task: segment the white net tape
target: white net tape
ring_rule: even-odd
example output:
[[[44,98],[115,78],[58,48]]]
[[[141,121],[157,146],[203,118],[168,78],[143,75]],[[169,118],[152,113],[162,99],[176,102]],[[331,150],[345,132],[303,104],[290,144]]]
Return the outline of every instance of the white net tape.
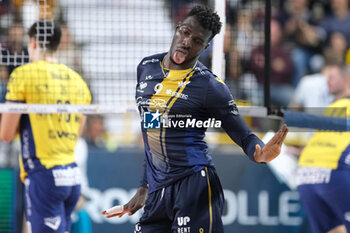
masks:
[[[95,114],[114,114],[133,113],[137,113],[136,103],[135,105],[72,105],[64,104],[60,105],[52,104],[0,104],[0,113],[21,113],[25,114],[32,113],[42,114],[65,113],[72,113]],[[239,111],[242,116],[261,117],[266,117],[268,113],[267,108],[263,107],[255,106],[238,106]]]

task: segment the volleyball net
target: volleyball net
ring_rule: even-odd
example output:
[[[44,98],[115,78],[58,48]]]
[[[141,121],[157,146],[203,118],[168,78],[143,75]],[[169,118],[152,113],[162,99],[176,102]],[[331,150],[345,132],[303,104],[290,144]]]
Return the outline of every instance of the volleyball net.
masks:
[[[27,32],[30,26],[38,19],[45,20],[50,23],[60,23],[62,30],[62,39],[57,53],[58,61],[78,72],[88,84],[93,97],[93,105],[106,106],[135,105],[136,67],[143,57],[168,51],[175,31],[175,25],[182,20],[192,7],[196,4],[208,4],[217,9],[224,23],[222,31],[201,56],[200,60],[214,71],[222,79],[226,81],[236,98],[244,100],[255,105],[253,93],[257,93],[257,84],[247,78],[239,80],[243,74],[249,71],[249,59],[251,51],[256,47],[264,44],[264,1],[256,1],[252,3],[234,3],[230,1],[176,1],[156,0],[144,1],[140,0],[118,1],[107,0],[103,1],[92,0],[86,1],[50,0],[37,0],[33,1],[13,1],[9,3],[2,27],[3,32],[0,39],[2,79],[3,87],[14,68],[29,62],[29,58],[26,46],[28,39]],[[38,41],[45,51],[46,36],[50,36],[50,27],[38,27]],[[38,108],[29,108],[31,112]],[[7,108],[2,106],[2,111]]]
[[[231,91],[240,111],[241,115],[252,117],[266,117],[283,122],[283,117],[295,114],[280,107],[275,111],[271,109],[270,96],[270,32],[271,8],[270,1],[209,1],[123,0],[119,1],[107,0],[103,1],[93,0],[37,0],[33,1],[5,1],[9,4],[1,13],[6,15],[1,26],[0,49],[1,103],[6,93],[6,85],[13,69],[30,61],[26,47],[28,39],[26,33],[31,25],[39,19],[46,21],[51,25],[57,22],[62,26],[62,38],[57,53],[58,61],[78,72],[88,84],[93,99],[91,105],[57,104],[0,104],[0,112],[35,113],[70,113],[99,114],[104,115],[108,118],[119,118],[112,115],[136,113],[135,95],[136,75],[136,67],[143,57],[167,51],[170,46],[177,22],[182,21],[194,4],[207,4],[216,9],[224,24],[221,33],[215,37],[209,48],[202,53],[200,61],[207,66],[227,84]],[[50,35],[50,27],[38,28],[37,39],[45,50],[45,37]]]

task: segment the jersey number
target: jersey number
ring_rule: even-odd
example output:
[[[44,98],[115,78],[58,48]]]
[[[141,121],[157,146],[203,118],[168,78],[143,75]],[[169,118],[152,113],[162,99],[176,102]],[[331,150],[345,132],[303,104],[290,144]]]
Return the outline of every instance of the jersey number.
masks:
[[[67,122],[70,122],[71,118],[71,114],[67,113],[69,114],[65,113],[61,113],[60,115],[59,113],[59,122],[63,121],[63,120]],[[68,100],[65,101],[61,100],[57,100],[57,104],[70,104],[70,101]]]

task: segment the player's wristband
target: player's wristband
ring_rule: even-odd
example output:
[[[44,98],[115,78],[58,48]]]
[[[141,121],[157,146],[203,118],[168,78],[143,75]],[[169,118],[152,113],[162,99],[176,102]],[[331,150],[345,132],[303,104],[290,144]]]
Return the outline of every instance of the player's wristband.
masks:
[[[108,215],[120,214],[121,213],[124,211],[124,206],[122,205],[116,205],[118,206],[113,206],[113,207],[107,210],[106,211]]]

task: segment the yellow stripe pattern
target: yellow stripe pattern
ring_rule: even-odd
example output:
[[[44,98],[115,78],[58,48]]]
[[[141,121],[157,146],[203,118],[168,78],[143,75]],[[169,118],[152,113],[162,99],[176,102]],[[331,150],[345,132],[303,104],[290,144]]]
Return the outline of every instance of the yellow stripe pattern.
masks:
[[[158,110],[160,113],[169,112],[172,107],[176,101],[182,93],[186,86],[187,85],[181,85],[178,83],[184,83],[188,82],[190,78],[194,73],[196,71],[193,71],[186,75],[191,69],[185,70],[170,70],[166,78],[161,82],[157,92],[152,96],[151,100],[151,104],[149,108],[150,111],[154,111]],[[165,134],[166,130],[164,127],[162,130],[156,129],[148,129],[147,132],[148,141],[150,142],[151,146],[151,152],[154,154],[162,155],[164,152],[164,156],[167,157],[165,147]],[[177,78],[179,77],[185,77],[183,78]],[[159,135],[161,131],[161,135]],[[159,144],[162,143],[162,145]]]
[[[210,218],[209,229],[209,233],[212,233],[213,218],[212,203],[212,194],[211,187],[209,179],[208,170],[206,167],[205,169],[207,177],[208,191],[209,207],[209,214]]]

